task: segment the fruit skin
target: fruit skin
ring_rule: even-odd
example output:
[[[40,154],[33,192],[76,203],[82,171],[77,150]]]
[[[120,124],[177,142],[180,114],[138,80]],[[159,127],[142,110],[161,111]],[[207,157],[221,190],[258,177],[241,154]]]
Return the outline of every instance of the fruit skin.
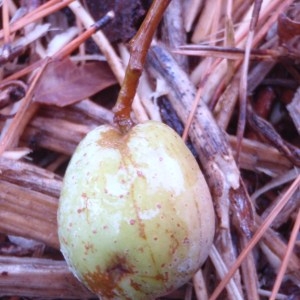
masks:
[[[70,162],[65,175],[58,211],[58,233],[62,252],[73,273],[92,291],[105,299],[150,299],[167,294],[187,282],[199,268],[207,257],[214,235],[214,212],[211,197],[204,178],[194,158],[180,137],[168,126],[158,122],[148,121],[132,128],[127,134],[123,135],[113,126],[103,125],[93,130],[81,141]]]

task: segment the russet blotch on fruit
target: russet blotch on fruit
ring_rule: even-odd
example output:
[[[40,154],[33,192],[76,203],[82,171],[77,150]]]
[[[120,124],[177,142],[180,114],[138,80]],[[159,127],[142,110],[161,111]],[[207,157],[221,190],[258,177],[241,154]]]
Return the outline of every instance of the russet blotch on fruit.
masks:
[[[59,237],[63,254],[74,274],[95,293],[106,299],[150,299],[166,294],[187,282],[199,268],[207,256],[214,236],[214,213],[211,198],[204,178],[194,158],[181,139],[172,129],[161,123],[150,121],[135,126],[126,134],[122,134],[115,128],[106,124],[91,131],[78,146],[67,169],[60,200],[58,214]]]

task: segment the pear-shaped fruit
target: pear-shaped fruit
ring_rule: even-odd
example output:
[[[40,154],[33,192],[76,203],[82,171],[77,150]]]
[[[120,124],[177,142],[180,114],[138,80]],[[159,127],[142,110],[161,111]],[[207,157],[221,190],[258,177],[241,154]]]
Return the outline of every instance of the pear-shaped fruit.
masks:
[[[135,126],[126,134],[122,134],[112,126],[104,125],[92,130],[81,142],[75,152],[66,171],[58,211],[58,231],[62,252],[73,273],[91,290],[104,299],[151,299],[168,293],[186,283],[200,267],[207,257],[214,235],[214,211],[208,187],[196,161],[180,137],[170,127],[158,122],[149,121]]]

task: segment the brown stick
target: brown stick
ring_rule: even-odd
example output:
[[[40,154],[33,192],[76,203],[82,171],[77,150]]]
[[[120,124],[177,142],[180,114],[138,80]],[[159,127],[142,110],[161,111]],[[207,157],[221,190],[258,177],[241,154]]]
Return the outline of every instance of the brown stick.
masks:
[[[0,296],[20,296],[50,298],[71,299],[77,298],[84,299],[92,298],[93,294],[86,289],[72,274],[69,270],[65,261],[56,261],[48,259],[34,258],[0,257]]]
[[[165,10],[170,2],[170,0],[155,0],[152,4],[140,28],[135,36],[130,43],[131,49],[131,53],[129,62],[121,89],[114,110],[115,115],[114,120],[121,131],[125,133],[132,127],[133,123],[130,116],[132,104],[136,91],[139,79],[141,75],[146,58],[147,52],[150,46],[152,38]]]
[[[243,62],[241,73],[241,77],[239,89],[239,110],[238,127],[237,134],[238,142],[237,146],[236,157],[237,163],[239,163],[239,157],[241,149],[241,142],[244,135],[245,130],[246,126],[247,96],[247,81],[249,65],[250,56],[251,48],[254,37],[254,31],[256,27],[261,6],[263,0],[255,0],[254,3],[254,7],[250,24],[249,32],[247,37],[245,51],[245,56]]]

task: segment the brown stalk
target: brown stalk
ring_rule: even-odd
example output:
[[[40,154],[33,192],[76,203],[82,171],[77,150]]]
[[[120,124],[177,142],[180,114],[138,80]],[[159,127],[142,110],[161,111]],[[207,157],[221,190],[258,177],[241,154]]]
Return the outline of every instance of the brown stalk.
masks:
[[[59,297],[61,299],[73,299],[77,298],[84,299],[92,298],[93,294],[91,293],[71,274],[65,261],[59,261],[42,258],[35,258],[25,257],[21,258],[15,257],[4,257],[0,256],[0,272],[1,276],[0,285],[0,296],[14,295],[16,297],[21,297],[25,294],[29,297],[46,299]]]
[[[123,84],[122,85],[114,110],[114,121],[122,132],[126,133],[133,125],[131,118],[132,104],[136,91],[138,83],[140,77],[145,63],[147,52],[151,43],[154,33],[162,17],[165,10],[170,2],[170,0],[154,0],[142,24],[137,33],[130,43],[131,53]]]

